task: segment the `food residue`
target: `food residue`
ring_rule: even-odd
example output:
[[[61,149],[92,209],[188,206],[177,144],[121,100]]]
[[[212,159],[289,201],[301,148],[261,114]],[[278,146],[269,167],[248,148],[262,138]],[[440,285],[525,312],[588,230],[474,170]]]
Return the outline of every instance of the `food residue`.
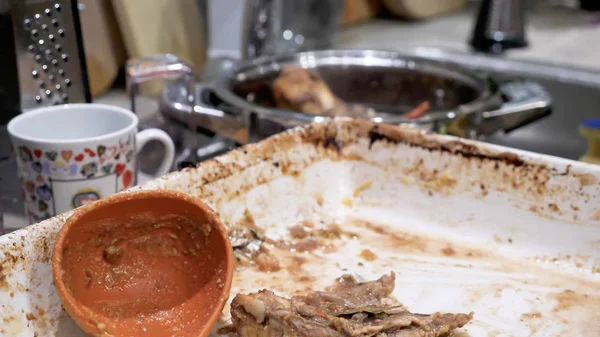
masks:
[[[424,187],[431,190],[438,192],[442,192],[447,195],[451,194],[453,189],[457,183],[457,179],[449,174],[445,173],[440,176],[426,182],[425,181]]]
[[[314,115],[320,115],[332,117],[336,116],[359,117],[366,118],[375,117],[376,113],[373,109],[357,104],[349,104],[337,97],[317,72],[296,66],[286,65],[271,85],[271,90],[275,105],[281,109],[292,110]]]
[[[525,313],[520,316],[522,320],[534,319],[538,319],[542,317],[542,314],[539,312],[534,312],[532,313]]]
[[[199,261],[212,253],[208,238],[212,230],[210,224],[198,222],[184,216],[168,215],[157,218],[150,214],[142,213],[125,220],[116,222],[112,219],[102,220],[80,228],[74,228],[65,242],[63,254],[64,282],[76,298],[93,310],[114,318],[125,317],[135,317],[159,310],[172,308],[194,295],[203,284],[200,280],[211,276],[205,271],[190,267],[205,264]],[[106,295],[115,299],[110,301],[99,301],[95,298],[99,292]],[[124,290],[135,286],[137,290],[133,296]]]
[[[441,249],[442,254],[446,256],[452,256],[456,255],[456,251],[451,247],[446,247]]]
[[[305,226],[301,225],[296,225],[289,228],[290,235],[294,238],[301,239],[302,239],[308,236],[308,232],[305,230]]]
[[[431,106],[429,101],[424,101],[418,105],[410,111],[404,115],[405,118],[410,119],[417,119],[421,117],[429,110],[430,110]]]
[[[557,303],[553,310],[554,312],[565,310],[577,305],[582,305],[589,297],[589,295],[579,293],[569,289],[567,289],[562,292],[555,295],[555,300],[556,298]]]
[[[275,272],[280,270],[281,268],[279,261],[276,257],[270,254],[265,252],[260,252],[254,260],[259,270],[265,272]]]
[[[368,249],[364,249],[366,250],[362,250],[358,256],[366,261],[373,261],[377,259],[378,258],[377,255],[370,250]]]
[[[551,203],[549,204],[548,205],[548,206],[550,210],[555,212],[559,212],[561,211],[559,207],[556,203]]]
[[[578,176],[581,186],[588,186],[597,183],[597,179],[594,175],[590,174],[582,174]]]
[[[397,180],[402,183],[406,185],[408,185],[412,183],[412,182],[411,178],[410,178],[406,176],[401,176],[403,177],[399,177]]]
[[[357,198],[360,193],[371,186],[373,182],[371,181],[373,180],[367,180],[359,185],[354,189],[353,196],[353,197]]]
[[[350,197],[343,197],[341,201],[343,205],[350,207],[351,207],[353,203],[353,199]]]

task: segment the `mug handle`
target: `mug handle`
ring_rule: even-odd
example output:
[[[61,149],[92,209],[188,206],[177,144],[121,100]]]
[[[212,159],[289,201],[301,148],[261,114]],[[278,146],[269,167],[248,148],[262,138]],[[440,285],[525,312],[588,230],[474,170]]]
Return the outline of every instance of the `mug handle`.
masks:
[[[175,157],[175,147],[173,141],[170,137],[165,131],[159,129],[153,128],[149,128],[141,131],[136,134],[136,141],[137,153],[150,141],[154,140],[158,141],[163,144],[165,150],[165,154],[163,159],[159,167],[153,177],[158,177],[162,176],[166,174],[170,171],[174,161]]]

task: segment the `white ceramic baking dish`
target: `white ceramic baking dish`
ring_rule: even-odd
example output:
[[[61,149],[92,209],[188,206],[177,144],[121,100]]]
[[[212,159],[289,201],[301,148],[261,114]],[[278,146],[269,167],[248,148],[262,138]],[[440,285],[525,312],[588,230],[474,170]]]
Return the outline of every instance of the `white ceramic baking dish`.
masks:
[[[413,312],[475,312],[474,321],[464,328],[469,336],[579,336],[596,337],[600,335],[600,167],[405,128],[376,124],[366,121],[334,120],[291,130],[201,164],[157,179],[138,188],[176,189],[201,198],[217,211],[228,226],[254,227],[270,240],[288,242],[270,250],[276,266],[268,273],[260,263],[240,265],[235,273],[232,294],[267,288],[283,294],[331,285],[334,279],[346,272],[366,280],[373,279],[392,270],[397,274],[395,296]],[[0,238],[0,336],[40,336],[76,337],[83,335],[64,312],[52,283],[50,260],[54,239],[68,214],[63,214]],[[341,237],[331,236],[306,253],[299,250],[289,229],[299,224],[309,231],[328,228],[337,223]],[[226,309],[221,318],[226,323],[229,314]]]

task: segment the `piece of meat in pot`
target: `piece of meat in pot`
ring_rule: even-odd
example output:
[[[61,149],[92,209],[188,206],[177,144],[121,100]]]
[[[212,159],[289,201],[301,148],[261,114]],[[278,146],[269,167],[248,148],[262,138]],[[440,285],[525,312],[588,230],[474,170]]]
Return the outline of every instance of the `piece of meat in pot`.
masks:
[[[330,291],[322,292],[314,292],[301,296],[295,296],[290,299],[278,296],[266,289],[249,295],[239,294],[232,300],[231,309],[233,330],[241,337],[311,337],[315,336],[332,337],[430,337],[445,336],[453,330],[463,326],[471,320],[473,314],[439,314],[427,315],[411,313],[388,296],[393,292],[394,276],[392,273],[372,282],[359,283],[346,276]]]
[[[312,71],[295,66],[285,66],[279,75],[272,84],[273,96],[278,107],[283,109],[296,110],[309,114],[320,115],[334,108],[336,104],[337,99],[330,89],[320,77]]]
[[[376,117],[377,113],[374,109],[368,108],[360,104],[350,104],[337,97],[328,86],[316,72],[296,66],[289,65],[284,67],[279,75],[272,84],[272,93],[277,107],[283,109],[292,110],[314,115],[328,116],[331,117],[342,116],[360,118],[369,118]],[[422,117],[431,107],[429,101],[424,101],[403,115],[407,119],[417,119]]]
[[[337,97],[334,94],[329,87],[316,72],[296,66],[285,66],[279,75],[274,81],[272,85],[273,96],[277,107],[283,109],[292,110],[314,115],[318,115],[334,117],[337,116],[360,117],[375,117],[375,111],[359,105],[353,105],[347,104]]]

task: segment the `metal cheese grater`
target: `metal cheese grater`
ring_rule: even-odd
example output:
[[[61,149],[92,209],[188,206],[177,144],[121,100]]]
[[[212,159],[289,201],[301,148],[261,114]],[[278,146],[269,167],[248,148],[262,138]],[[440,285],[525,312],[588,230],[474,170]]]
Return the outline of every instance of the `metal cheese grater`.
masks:
[[[21,99],[21,111],[42,105],[48,105],[72,102],[91,102],[91,97],[88,82],[79,18],[79,12],[76,0],[51,1],[47,0],[10,0],[11,11],[13,22]]]
[[[0,0],[0,62],[2,69],[0,80],[0,195],[3,206],[0,210],[9,213],[21,213],[23,208],[19,198],[20,186],[14,156],[11,150],[6,125],[11,118],[30,109],[42,106],[72,102],[91,102],[91,97],[88,82],[79,18],[79,12],[76,0]],[[2,229],[0,220],[0,235]]]

